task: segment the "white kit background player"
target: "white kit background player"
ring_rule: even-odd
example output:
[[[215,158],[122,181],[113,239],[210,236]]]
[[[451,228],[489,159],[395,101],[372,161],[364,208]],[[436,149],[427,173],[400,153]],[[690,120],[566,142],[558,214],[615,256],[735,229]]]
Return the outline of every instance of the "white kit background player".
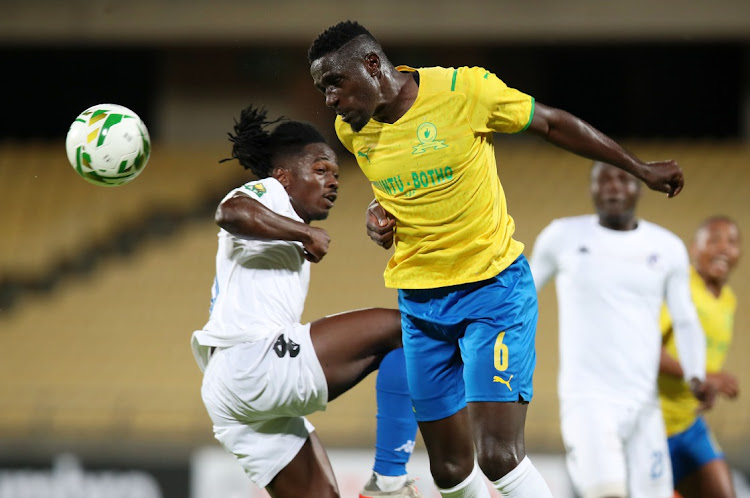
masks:
[[[304,325],[300,323],[310,276],[310,262],[318,262],[328,251],[329,238],[324,229],[311,226],[309,222],[326,218],[338,195],[338,165],[336,155],[313,126],[295,121],[283,121],[270,133],[264,128],[279,121],[267,122],[265,111],[247,107],[234,127],[232,157],[260,178],[231,191],[221,202],[215,217],[220,228],[210,317],[203,329],[193,333],[192,349],[204,376],[201,392],[217,440],[238,459],[249,478],[276,498],[308,496],[323,498],[340,496],[331,465],[319,438],[305,415],[324,409],[328,403],[379,367],[378,386],[382,375],[406,370],[401,347],[401,317],[397,309],[368,309],[338,314]],[[379,496],[420,497],[404,468],[410,453],[391,454],[392,459],[400,459],[402,474],[372,475]],[[406,423],[378,416],[379,429],[390,434],[399,432],[412,442],[416,437],[417,423],[411,412],[411,401],[407,394],[396,401],[408,415]],[[394,380],[407,392],[405,375]]]
[[[661,347],[659,312],[665,300],[674,320],[674,330],[686,379],[691,382],[694,394],[709,404],[713,396],[705,383],[705,340],[691,299],[688,283],[688,254],[680,239],[665,229],[636,217],[635,212],[640,193],[640,181],[619,168],[603,163],[593,163],[590,179],[590,189],[597,214],[558,219],[546,227],[537,238],[530,261],[533,276],[538,291],[554,276],[559,310],[559,340],[560,366],[558,380],[562,437],[565,445],[567,466],[575,488],[582,497],[673,497],[668,447],[657,394],[657,377]]]

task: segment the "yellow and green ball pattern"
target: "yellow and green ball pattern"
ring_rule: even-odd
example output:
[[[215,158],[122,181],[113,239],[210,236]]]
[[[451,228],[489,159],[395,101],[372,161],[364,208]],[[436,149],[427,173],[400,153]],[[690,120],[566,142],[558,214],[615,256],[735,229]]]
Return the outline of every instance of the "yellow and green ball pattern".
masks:
[[[151,146],[150,139],[146,126],[136,113],[126,107],[114,104],[101,104],[86,109],[73,121],[66,138],[66,150],[69,161],[74,170],[87,181],[93,184],[103,186],[118,186],[130,182],[144,170],[150,156]]]

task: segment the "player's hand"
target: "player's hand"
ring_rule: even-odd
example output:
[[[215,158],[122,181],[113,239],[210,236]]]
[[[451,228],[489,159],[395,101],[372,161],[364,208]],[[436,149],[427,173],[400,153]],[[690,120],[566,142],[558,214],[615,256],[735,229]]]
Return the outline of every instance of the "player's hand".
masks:
[[[374,241],[383,248],[388,249],[392,246],[394,238],[396,222],[394,218],[374,199],[369,205],[366,212],[366,223],[367,235]]]
[[[707,379],[706,381],[701,381],[694,377],[689,383],[691,391],[696,399],[700,400],[700,404],[696,411],[699,413],[709,410],[713,407],[717,393],[717,389],[715,384]]]
[[[671,160],[665,161],[657,161],[644,163],[642,168],[641,179],[651,190],[668,193],[668,197],[674,197],[681,191],[684,185],[684,179],[682,170],[675,161]]]
[[[717,373],[707,374],[707,380],[715,385],[718,393],[726,396],[731,399],[733,399],[737,397],[739,393],[739,386],[738,379],[732,374],[723,371]]]
[[[308,226],[309,232],[307,241],[303,242],[304,252],[304,257],[309,261],[315,263],[319,262],[327,254],[330,242],[330,237],[324,229],[316,227]]]

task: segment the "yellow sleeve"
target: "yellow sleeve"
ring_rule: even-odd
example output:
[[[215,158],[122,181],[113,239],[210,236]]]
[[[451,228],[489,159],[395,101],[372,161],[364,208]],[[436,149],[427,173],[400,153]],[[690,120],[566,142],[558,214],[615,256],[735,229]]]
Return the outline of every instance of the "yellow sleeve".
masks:
[[[533,116],[534,106],[534,98],[508,86],[493,73],[480,67],[463,67],[457,69],[454,75],[455,81],[455,90],[465,94],[468,102],[468,118],[472,127],[476,132],[483,133],[495,132],[504,133],[515,133],[525,130],[529,125]]]

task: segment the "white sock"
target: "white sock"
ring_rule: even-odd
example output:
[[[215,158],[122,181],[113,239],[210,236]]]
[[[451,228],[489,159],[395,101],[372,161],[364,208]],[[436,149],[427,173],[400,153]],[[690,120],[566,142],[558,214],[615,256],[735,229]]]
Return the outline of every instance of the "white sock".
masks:
[[[492,483],[495,488],[499,491],[503,497],[516,498],[523,498],[527,497],[540,498],[552,497],[551,491],[541,475],[531,462],[527,455],[513,470],[498,480]]]
[[[388,492],[397,490],[404,486],[407,480],[407,475],[395,476],[387,476],[374,472],[376,479],[376,483],[379,489],[382,491]]]
[[[478,466],[475,461],[473,470],[467,478],[459,484],[449,489],[444,489],[438,488],[440,495],[444,498],[490,498],[489,491],[484,481],[484,476],[480,471]]]

